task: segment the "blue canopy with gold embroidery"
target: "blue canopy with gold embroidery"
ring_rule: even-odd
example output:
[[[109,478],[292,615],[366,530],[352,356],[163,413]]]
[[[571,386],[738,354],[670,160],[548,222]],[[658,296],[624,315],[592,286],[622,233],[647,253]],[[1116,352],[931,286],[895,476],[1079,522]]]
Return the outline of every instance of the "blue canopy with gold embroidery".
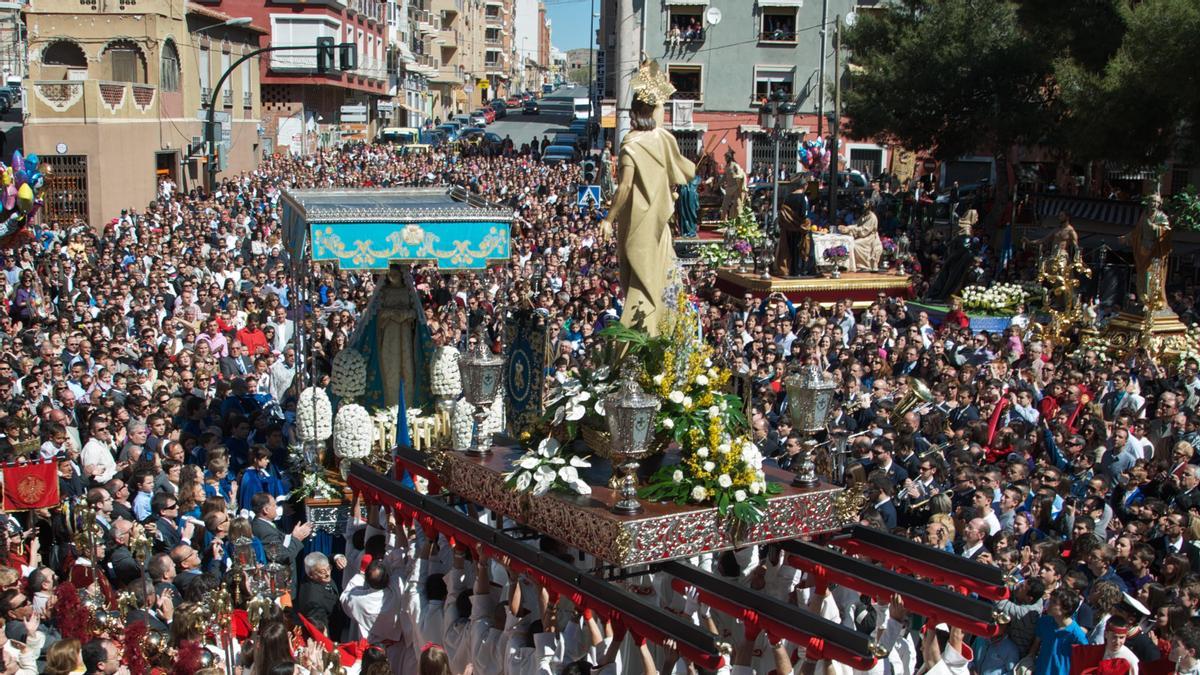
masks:
[[[286,191],[282,197],[285,240],[295,266],[307,258],[315,262],[336,261],[342,269],[385,271],[391,262],[427,264],[435,262],[441,271],[474,271],[507,261],[510,256],[510,226],[513,216],[512,211],[456,188],[319,189]]]

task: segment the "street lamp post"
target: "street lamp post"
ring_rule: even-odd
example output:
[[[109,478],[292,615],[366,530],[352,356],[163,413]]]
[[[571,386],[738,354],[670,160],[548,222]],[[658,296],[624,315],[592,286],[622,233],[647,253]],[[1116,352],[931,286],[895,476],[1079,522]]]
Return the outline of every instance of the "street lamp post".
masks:
[[[777,227],[779,207],[779,182],[781,167],[781,145],[783,135],[794,128],[797,107],[790,99],[790,94],[782,89],[778,89],[770,94],[769,99],[761,104],[759,112],[760,127],[774,142],[774,153],[772,177],[773,186],[772,203],[772,217],[771,224],[773,228]]]

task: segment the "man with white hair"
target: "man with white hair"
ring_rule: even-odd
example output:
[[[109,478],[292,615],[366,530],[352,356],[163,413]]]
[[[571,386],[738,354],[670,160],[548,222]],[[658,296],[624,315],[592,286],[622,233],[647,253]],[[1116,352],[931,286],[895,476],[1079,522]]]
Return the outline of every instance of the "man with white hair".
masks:
[[[345,620],[339,600],[340,592],[333,580],[332,567],[329,559],[321,552],[312,552],[305,556],[303,562],[306,579],[300,584],[295,606],[297,613],[303,616],[319,628],[326,630],[327,635],[336,641],[340,639]]]

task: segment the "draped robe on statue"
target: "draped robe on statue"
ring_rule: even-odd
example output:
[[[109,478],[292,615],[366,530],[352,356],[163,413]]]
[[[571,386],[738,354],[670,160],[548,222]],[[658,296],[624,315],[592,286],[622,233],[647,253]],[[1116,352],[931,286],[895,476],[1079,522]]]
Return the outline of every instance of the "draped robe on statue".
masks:
[[[675,260],[671,233],[667,223],[675,210],[670,187],[687,183],[694,177],[695,165],[680,153],[676,140],[670,132],[657,126],[654,130],[629,132],[622,143],[618,166],[619,176],[626,171],[632,172],[632,188],[630,197],[617,207],[619,211],[608,216],[617,223],[618,248],[620,259],[620,283],[625,292],[625,303],[621,318],[623,325],[640,328],[656,336],[668,275]]]
[[[407,408],[425,406],[431,399],[429,388],[429,364],[434,348],[432,337],[411,272],[405,270],[402,290],[407,297],[400,298],[386,276],[378,284],[346,346],[361,352],[368,364],[366,394],[357,402],[367,407],[389,407],[398,403],[398,378],[403,378]],[[408,351],[407,365],[401,362],[406,347]],[[411,316],[411,322],[401,319]]]
[[[860,271],[873,271],[877,269],[883,252],[881,241],[878,235],[878,219],[874,212],[868,209],[859,219],[857,224],[840,228],[842,232],[854,238],[853,254],[856,268]]]

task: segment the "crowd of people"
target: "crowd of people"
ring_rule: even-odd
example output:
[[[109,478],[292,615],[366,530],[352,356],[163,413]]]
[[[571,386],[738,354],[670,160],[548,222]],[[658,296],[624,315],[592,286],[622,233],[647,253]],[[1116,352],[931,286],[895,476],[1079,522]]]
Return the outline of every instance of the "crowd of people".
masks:
[[[427,267],[413,269],[427,321],[437,342],[462,346],[479,326],[499,333],[506,312],[530,301],[548,320],[555,376],[578,368],[621,307],[613,233],[600,228],[602,212],[575,207],[578,165],[541,165],[529,149],[466,156],[436,151],[404,154],[388,146],[353,145],[304,158],[276,157],[208,192],[165,187],[148,208],[127,210],[99,228],[85,222],[48,224],[33,243],[3,254],[0,335],[0,461],[56,463],[63,507],[5,515],[0,537],[4,673],[146,672],[148,659],[168,672],[223,673],[226,660],[249,674],[335,672],[338,653],[347,672],[408,674],[691,672],[673,645],[652,645],[540,588],[506,561],[451,542],[370,502],[359,505],[334,553],[320,553],[291,493],[288,453],[302,368],[325,378],[377,283],[369,274],[314,268],[310,304],[300,301],[280,226],[280,194],[291,188],[460,185],[514,210],[512,262],[473,276],[442,275]],[[1078,354],[1039,336],[1020,320],[1002,335],[972,332],[960,311],[939,325],[901,299],[882,295],[866,309],[724,293],[714,285],[714,271],[698,265],[686,277],[702,315],[703,332],[745,383],[754,439],[777,466],[793,469],[802,441],[790,426],[783,380],[792,364],[816,363],[838,381],[836,426],[852,434],[849,473],[867,485],[866,523],[1002,569],[1012,583],[1010,599],[996,604],[1008,620],[994,639],[920,625],[898,598],[881,605],[841,588],[819,592],[772,547],[753,547],[696,562],[719,574],[869,634],[888,652],[873,672],[1068,673],[1074,645],[1103,645],[1103,658],[1123,660],[1133,672],[1200,673],[1200,460],[1200,363],[1161,363],[1145,353],[1117,362],[1089,350]],[[747,635],[737,621],[650,577],[628,581],[647,599],[714,632],[730,645],[729,673],[851,672],[840,664],[805,659],[803,646]],[[291,569],[287,600],[258,607],[227,648],[211,621],[214,590],[237,586],[246,564]],[[905,415],[892,415],[913,377],[927,383],[934,401]],[[121,616],[119,630],[79,619],[87,603]],[[937,273],[940,250],[917,244],[915,269]],[[311,363],[299,363],[293,341],[298,332],[311,338]],[[138,623],[165,636],[162,641],[127,639]],[[986,276],[1011,275],[985,253]]]

